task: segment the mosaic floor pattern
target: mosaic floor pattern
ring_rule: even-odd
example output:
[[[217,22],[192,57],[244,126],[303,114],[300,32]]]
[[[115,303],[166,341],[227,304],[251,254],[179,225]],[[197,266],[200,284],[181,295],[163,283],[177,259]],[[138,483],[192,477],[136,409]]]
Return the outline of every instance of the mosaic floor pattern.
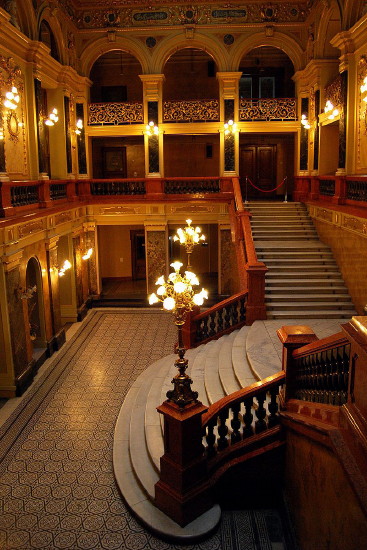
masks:
[[[281,517],[272,511],[255,512],[251,511],[224,512],[220,529],[207,540],[199,544],[188,546],[174,545],[158,539],[144,529],[133,517],[125,505],[115,484],[112,463],[112,451],[114,427],[123,399],[136,377],[154,361],[172,352],[176,331],[170,315],[159,311],[118,309],[91,311],[78,331],[62,349],[40,378],[35,381],[23,399],[0,428],[0,548],[5,550],[56,549],[95,549],[158,550],[182,548],[204,550],[293,550],[293,546],[283,534]]]

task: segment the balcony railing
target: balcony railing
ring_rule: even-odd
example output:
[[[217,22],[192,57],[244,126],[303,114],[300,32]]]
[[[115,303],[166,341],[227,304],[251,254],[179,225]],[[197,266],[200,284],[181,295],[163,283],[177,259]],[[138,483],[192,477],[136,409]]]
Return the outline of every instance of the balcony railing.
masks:
[[[62,202],[81,201],[90,201],[94,202],[100,198],[104,197],[112,202],[120,201],[123,196],[129,201],[132,196],[137,199],[161,200],[171,195],[190,195],[191,200],[204,198],[208,193],[213,200],[219,199],[223,200],[233,196],[232,178],[208,178],[172,178],[168,179],[154,178],[115,179],[67,180],[53,180],[10,182],[0,182],[0,217],[9,217],[43,208],[51,208],[57,202],[58,208]]]
[[[140,124],[144,122],[143,103],[137,102],[118,102],[114,103],[90,103],[88,109],[88,125],[93,126],[107,126],[133,124],[139,123]]]
[[[219,100],[180,100],[176,101],[163,101],[163,122],[214,122],[220,120]]]
[[[297,98],[283,98],[261,99],[244,99],[240,99],[239,120],[242,121],[293,121],[297,120]]]
[[[296,176],[294,180],[293,200],[298,201],[305,201],[310,200],[315,201],[319,200],[331,202],[335,204],[344,204],[352,206],[367,207],[367,176],[315,176],[311,177],[307,176]]]

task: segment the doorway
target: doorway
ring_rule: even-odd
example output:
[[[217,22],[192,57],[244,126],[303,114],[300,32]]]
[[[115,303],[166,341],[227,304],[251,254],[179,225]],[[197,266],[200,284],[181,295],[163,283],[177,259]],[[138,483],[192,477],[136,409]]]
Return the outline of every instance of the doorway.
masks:
[[[276,196],[276,191],[268,192],[276,187],[276,145],[251,145],[241,146],[240,151],[240,179],[243,196],[246,196],[246,175],[250,180],[247,185],[247,196],[255,199],[264,198],[268,199]]]
[[[145,236],[144,231],[138,230],[130,230],[131,247],[132,269],[132,277],[133,281],[138,280],[145,280],[146,276],[146,268],[145,245]]]

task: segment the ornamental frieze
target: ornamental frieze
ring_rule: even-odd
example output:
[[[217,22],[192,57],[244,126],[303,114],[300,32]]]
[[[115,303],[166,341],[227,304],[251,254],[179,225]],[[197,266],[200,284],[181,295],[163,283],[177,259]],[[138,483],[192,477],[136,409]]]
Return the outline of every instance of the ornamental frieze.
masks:
[[[156,1],[149,2],[149,8],[142,7],[137,9],[135,0],[125,0],[113,2],[111,9],[100,9],[100,2],[96,2],[94,6],[86,10],[79,9],[73,10],[70,6],[70,0],[60,0],[62,5],[69,15],[77,24],[79,28],[140,27],[159,25],[193,25],[222,24],[265,23],[304,22],[309,15],[312,2],[276,3],[270,2],[247,4],[219,4],[207,5],[194,2],[190,4],[172,1],[167,7]],[[89,6],[94,5],[90,1]]]
[[[343,221],[343,227],[355,231],[364,235],[367,235],[367,224],[366,220],[364,220],[352,217],[344,216]]]
[[[59,224],[67,222],[72,220],[72,212],[70,211],[66,211],[68,212],[63,212],[55,216],[55,225],[59,225]]]
[[[316,212],[316,214],[317,218],[322,219],[326,221],[332,222],[333,216],[332,211],[318,208]]]
[[[42,230],[43,228],[43,220],[40,220],[36,221],[30,222],[21,226],[20,226],[18,231],[19,237],[23,237]]]
[[[114,207],[103,207],[99,209],[99,214],[104,215],[122,215],[133,214],[144,214],[145,212],[144,208],[138,207],[133,207],[118,206]]]

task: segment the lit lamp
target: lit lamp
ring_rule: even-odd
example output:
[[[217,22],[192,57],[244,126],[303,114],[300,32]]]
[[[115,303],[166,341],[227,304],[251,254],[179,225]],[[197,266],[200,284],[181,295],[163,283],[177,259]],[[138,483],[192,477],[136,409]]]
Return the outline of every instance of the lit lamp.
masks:
[[[145,134],[148,136],[157,136],[159,133],[159,129],[157,125],[152,121],[150,121],[149,124],[146,125]]]
[[[201,233],[201,227],[196,227],[195,229],[191,226],[192,220],[188,219],[186,221],[187,225],[184,229],[180,228],[177,230],[177,234],[173,238],[174,242],[179,241],[185,248],[188,257],[187,264],[187,268],[191,267],[190,260],[190,256],[193,251],[195,245],[201,241],[205,241],[205,235]]]
[[[83,260],[87,260],[92,256],[93,252],[93,248],[89,248],[87,251],[82,257]]]
[[[62,277],[65,275],[65,271],[69,270],[72,266],[69,260],[65,260],[63,265],[60,269],[58,273],[59,276]]]
[[[83,130],[83,123],[82,119],[78,119],[76,125],[75,133],[78,135],[82,134],[81,133],[82,128]]]
[[[58,112],[56,108],[54,108],[49,115],[45,120],[45,124],[48,126],[52,126],[56,123],[57,123],[59,118],[58,116]]]
[[[4,106],[9,109],[14,110],[16,109],[20,100],[20,97],[18,93],[17,89],[14,85],[11,90],[5,94]]]
[[[167,398],[175,403],[181,408],[197,400],[198,393],[191,389],[192,380],[185,372],[188,365],[188,360],[184,359],[185,351],[182,334],[182,327],[184,323],[188,312],[192,311],[195,305],[199,306],[203,304],[204,300],[208,298],[208,294],[206,290],[202,288],[201,292],[195,293],[193,287],[199,285],[199,281],[196,275],[189,271],[185,271],[184,275],[180,275],[181,262],[175,262],[171,264],[175,271],[169,274],[167,282],[163,275],[156,280],[157,291],[149,296],[149,304],[152,305],[161,301],[164,310],[173,312],[174,320],[178,330],[178,344],[176,352],[180,358],[175,361],[175,365],[180,372],[172,379],[174,389],[167,392]]]
[[[310,129],[310,124],[307,118],[307,116],[306,114],[302,114],[301,120],[301,124],[303,125],[306,130]]]
[[[328,116],[328,119],[332,120],[337,116],[339,115],[339,111],[336,107],[335,109],[334,106],[330,100],[327,100],[325,105],[324,112],[327,113],[325,114],[330,113]]]
[[[226,135],[235,134],[235,133],[237,130],[237,124],[232,120],[228,120],[228,122],[224,124],[224,134]]]

